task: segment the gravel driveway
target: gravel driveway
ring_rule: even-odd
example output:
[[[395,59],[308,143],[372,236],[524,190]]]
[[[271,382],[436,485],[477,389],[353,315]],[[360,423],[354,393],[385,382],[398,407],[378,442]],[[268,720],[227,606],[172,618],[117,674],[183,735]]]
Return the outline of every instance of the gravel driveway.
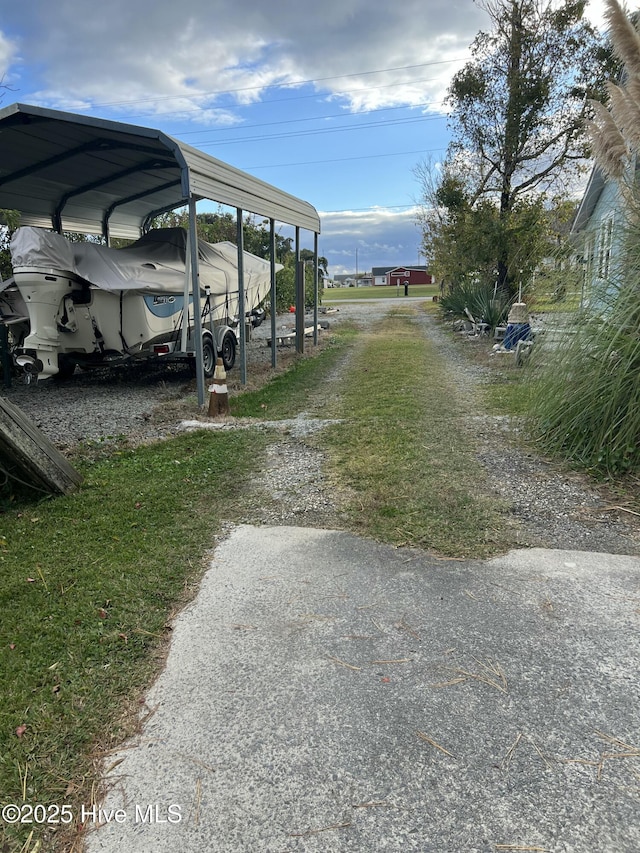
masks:
[[[515,524],[514,546],[546,547],[640,555],[640,526],[634,515],[610,508],[613,503],[579,475],[560,471],[557,467],[516,445],[514,426],[508,417],[484,415],[477,401],[479,389],[488,378],[488,369],[467,358],[464,349],[478,343],[454,341],[432,317],[423,314],[420,322],[425,333],[445,358],[451,372],[451,381],[459,395],[460,409],[478,443],[478,458],[486,468],[494,494],[508,501]],[[80,441],[109,442],[124,436],[137,443],[180,432],[185,419],[198,414],[195,402],[195,383],[187,368],[176,366],[162,371],[141,366],[114,376],[108,373],[76,374],[71,381],[38,383],[28,386],[16,381],[4,396],[24,410],[56,445],[64,449]],[[333,492],[325,486],[322,453],[307,440],[322,415],[324,400],[321,387],[295,423],[281,422],[279,436],[269,450],[264,470],[256,475],[244,522],[341,528],[340,510]],[[390,309],[389,299],[341,303],[337,312],[325,316],[331,326],[349,319],[366,328]],[[248,377],[270,366],[271,352],[265,341],[270,334],[269,322],[255,331],[248,348]],[[290,358],[293,347],[279,350],[279,360]],[[293,323],[290,317],[279,318],[279,326]],[[337,377],[348,365],[344,363],[337,368]]]
[[[571,549],[618,554],[640,555],[640,519],[622,510],[611,510],[612,502],[582,475],[566,471],[518,445],[517,427],[509,417],[484,415],[478,400],[482,385],[490,380],[491,369],[480,365],[464,349],[484,345],[470,339],[454,340],[430,315],[422,315],[420,321],[424,332],[449,364],[452,388],[456,389],[462,414],[477,443],[479,460],[486,470],[492,492],[508,504],[514,523],[513,547],[537,547]],[[321,452],[305,440],[304,430],[286,423],[282,437],[269,450],[266,468],[253,484],[257,499],[244,519],[245,523],[288,524],[333,528],[342,528],[339,503],[333,490],[327,487],[323,477]],[[389,302],[340,304],[339,320],[353,320],[366,328],[389,310]],[[326,388],[333,394],[339,385],[340,372],[348,367],[343,364],[338,367],[335,380],[325,383],[308,402],[309,414],[320,418],[324,409]]]

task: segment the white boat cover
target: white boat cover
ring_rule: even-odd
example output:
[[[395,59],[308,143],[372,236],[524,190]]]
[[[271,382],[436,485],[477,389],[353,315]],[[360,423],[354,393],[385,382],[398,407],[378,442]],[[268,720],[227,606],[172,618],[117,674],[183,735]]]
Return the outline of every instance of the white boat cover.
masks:
[[[187,244],[187,233],[183,228],[154,229],[126,248],[115,249],[91,242],[71,242],[58,233],[34,227],[20,227],[13,235],[11,241],[11,256],[14,273],[33,269],[73,273],[93,285],[108,291],[134,290],[157,293],[183,293],[185,286],[185,263]],[[208,286],[213,297],[236,292],[238,278],[237,247],[229,242],[211,244],[198,239],[199,269],[199,280],[202,293]],[[247,291],[258,287],[261,291],[270,280],[270,262],[245,251],[243,257],[245,287]],[[276,270],[282,269],[282,265],[276,263]]]

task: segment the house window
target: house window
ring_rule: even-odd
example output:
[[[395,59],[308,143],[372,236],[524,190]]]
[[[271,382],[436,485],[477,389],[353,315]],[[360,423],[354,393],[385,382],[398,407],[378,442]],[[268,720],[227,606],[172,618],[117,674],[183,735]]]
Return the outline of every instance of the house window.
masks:
[[[601,279],[608,279],[610,272],[612,239],[613,231],[613,218],[611,216],[602,223],[600,230],[598,252],[598,277]]]
[[[583,267],[582,301],[589,298],[591,294],[591,289],[595,273],[596,247],[596,235],[593,233],[587,233],[584,246]]]
[[[585,240],[584,255],[584,261],[586,274],[589,281],[593,276],[594,272],[595,250],[595,235],[592,233],[588,233]]]

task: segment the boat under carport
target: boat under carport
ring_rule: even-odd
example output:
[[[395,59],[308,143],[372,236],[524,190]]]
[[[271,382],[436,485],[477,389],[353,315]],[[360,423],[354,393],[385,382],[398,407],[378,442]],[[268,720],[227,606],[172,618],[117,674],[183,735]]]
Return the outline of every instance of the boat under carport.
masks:
[[[196,203],[204,199],[237,208],[238,276],[243,279],[242,219],[245,211],[269,219],[271,232],[271,296],[275,298],[275,222],[294,226],[298,275],[300,279],[300,229],[314,233],[315,275],[314,326],[317,330],[318,251],[319,215],[312,205],[178,140],[158,130],[82,115],[17,103],[0,110],[0,208],[19,211],[21,224],[100,236],[108,243],[113,238],[136,239],[146,232],[155,216],[180,207],[188,206],[191,286],[194,301],[196,368],[199,404],[203,406],[205,394],[202,361],[202,328],[200,312],[196,226]],[[296,341],[299,352],[304,348],[304,288],[296,288]],[[240,322],[241,380],[246,383],[246,329]],[[240,287],[240,317],[244,316],[244,292]],[[272,311],[272,331],[275,338],[275,316]]]

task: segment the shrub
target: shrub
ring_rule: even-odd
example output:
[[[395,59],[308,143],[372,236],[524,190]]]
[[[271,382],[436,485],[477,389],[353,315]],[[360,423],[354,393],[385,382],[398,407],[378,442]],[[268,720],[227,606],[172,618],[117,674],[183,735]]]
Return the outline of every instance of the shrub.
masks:
[[[461,319],[468,319],[465,308],[470,312],[475,319],[488,324],[491,329],[506,322],[512,298],[495,292],[493,285],[469,284],[454,285],[454,286],[440,298],[440,307],[445,317]]]
[[[532,430],[543,448],[599,475],[615,476],[640,470],[640,372],[640,268],[627,266],[625,278],[617,282],[611,281],[596,300],[597,312],[586,318],[567,335],[558,350],[552,353],[533,398],[533,408],[529,419]]]

